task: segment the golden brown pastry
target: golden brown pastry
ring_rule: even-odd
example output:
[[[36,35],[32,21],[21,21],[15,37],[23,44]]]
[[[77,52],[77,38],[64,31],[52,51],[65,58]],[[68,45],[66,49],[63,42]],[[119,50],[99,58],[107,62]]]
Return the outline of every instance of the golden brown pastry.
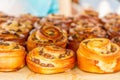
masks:
[[[25,57],[26,53],[24,47],[23,47],[18,44],[14,42],[8,41],[0,41],[0,63],[1,67],[0,65],[0,71],[15,71],[21,68],[25,65]]]
[[[31,70],[37,73],[47,74],[51,74],[63,72],[70,69],[74,67],[75,63],[75,59],[74,52],[72,50],[66,49],[53,45],[47,45],[45,46],[40,46],[35,48],[31,51],[29,53],[27,56],[26,61],[29,68]]]
[[[120,47],[114,43],[112,43],[109,39],[103,38],[93,38],[91,39],[87,39],[81,42],[77,51],[78,67],[82,70],[87,72],[98,73],[111,73],[115,72],[120,71]]]
[[[119,15],[115,13],[111,13],[107,15],[102,19],[103,21],[104,22],[105,22],[104,28],[105,28],[109,36],[109,37],[111,40],[112,41],[116,43],[120,46],[120,15]]]
[[[76,26],[69,29],[69,36],[68,41],[69,39],[68,48],[69,48],[75,51],[76,51],[80,42],[85,39],[90,38],[97,38],[101,37],[99,38],[106,37],[106,35],[107,35],[105,30],[102,28],[103,24],[102,24],[98,21],[95,19],[88,16],[82,15],[78,17],[80,18],[77,20],[75,26],[76,24]]]
[[[0,39],[7,41],[14,41],[20,43],[21,45],[25,45],[25,42],[29,33],[29,32],[32,28],[32,26],[29,22],[25,21],[27,22],[20,22],[16,19],[12,20],[8,20],[0,25]]]
[[[36,30],[32,32],[28,38],[27,43],[27,47],[28,51],[29,51],[38,46],[39,44],[39,46],[43,45],[52,44],[59,45],[57,46],[64,47],[65,49],[67,42],[67,35],[66,31],[65,31],[61,29],[58,28],[60,27],[56,27],[52,25],[46,24],[44,26],[43,24],[41,28]]]

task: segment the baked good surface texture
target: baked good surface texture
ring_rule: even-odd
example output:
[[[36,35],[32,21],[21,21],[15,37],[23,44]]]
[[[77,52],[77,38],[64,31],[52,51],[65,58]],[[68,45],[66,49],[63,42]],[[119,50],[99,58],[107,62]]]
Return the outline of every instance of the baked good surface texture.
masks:
[[[50,74],[63,72],[70,69],[74,67],[75,63],[75,59],[74,52],[72,50],[66,49],[53,45],[47,45],[45,46],[37,47],[31,51],[29,53],[27,56],[26,60],[27,64],[30,69],[31,70],[38,73],[46,74]]]
[[[78,67],[82,70],[89,72],[96,73],[111,73],[116,72],[120,70],[120,48],[117,44],[113,43],[108,39],[104,38],[94,38],[90,39],[87,39],[81,42],[77,51]]]
[[[24,47],[19,45],[20,44],[14,43],[16,42],[6,41],[0,41],[0,62],[1,66],[0,67],[0,71],[15,71],[21,68],[25,65],[25,59],[26,53]]]

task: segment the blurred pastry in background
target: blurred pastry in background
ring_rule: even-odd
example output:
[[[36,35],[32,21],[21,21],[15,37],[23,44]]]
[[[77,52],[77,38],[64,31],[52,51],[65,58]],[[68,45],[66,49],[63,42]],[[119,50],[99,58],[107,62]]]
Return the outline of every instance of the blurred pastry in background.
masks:
[[[109,36],[109,37],[111,40],[112,41],[118,44],[119,46],[120,44],[120,15],[116,13],[111,13],[107,15],[101,20],[105,23],[104,27],[106,30]]]
[[[87,13],[82,15],[81,15],[78,17],[74,19],[76,19],[76,23],[75,24],[74,23],[75,27],[69,28],[69,34],[68,41],[69,39],[68,48],[75,50],[73,51],[76,51],[80,42],[85,39],[90,38],[103,38],[107,37],[107,33],[106,32],[103,28],[103,26],[104,24],[100,21],[98,17],[94,18],[88,14]]]
[[[12,19],[13,20],[9,19],[5,22],[0,24],[0,39],[2,40],[9,41],[13,41],[19,43],[19,44],[24,46],[25,45],[25,41],[26,41],[30,31],[32,29],[32,25],[27,21],[21,22],[16,18]]]

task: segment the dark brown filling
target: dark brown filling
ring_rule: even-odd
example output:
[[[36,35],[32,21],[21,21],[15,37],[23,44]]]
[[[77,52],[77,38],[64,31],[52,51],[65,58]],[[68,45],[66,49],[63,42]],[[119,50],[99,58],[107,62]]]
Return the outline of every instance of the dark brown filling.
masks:
[[[89,40],[85,41],[84,42],[85,46],[86,45],[91,41]]]
[[[7,43],[0,42],[0,45],[9,46],[11,44]]]
[[[30,60],[34,62],[37,64],[38,64],[43,67],[54,67],[54,65],[49,63],[48,64],[42,63],[41,63],[39,59],[33,58]]]
[[[111,47],[110,51],[105,52],[101,52],[101,54],[107,54],[114,53],[117,49],[116,50],[115,46],[111,45]]]
[[[44,54],[43,49],[39,51],[39,55],[43,56],[48,59],[54,59],[54,56],[47,53],[45,53]]]
[[[7,31],[3,31],[5,32],[2,32],[2,34],[9,34],[11,33]]]
[[[33,42],[34,40],[38,40],[35,35],[32,37]]]
[[[115,52],[117,50],[115,46],[112,45],[111,48],[111,52]]]
[[[19,46],[16,45],[13,49],[19,49]]]
[[[70,56],[70,50],[66,50],[65,54],[60,54],[59,56],[60,60],[61,58],[65,58],[66,56]]]
[[[22,32],[22,30],[18,29],[17,32]]]

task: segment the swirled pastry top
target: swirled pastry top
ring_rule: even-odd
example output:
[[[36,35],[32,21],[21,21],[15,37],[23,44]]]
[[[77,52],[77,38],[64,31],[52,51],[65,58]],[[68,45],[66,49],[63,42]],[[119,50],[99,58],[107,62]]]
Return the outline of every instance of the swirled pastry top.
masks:
[[[87,39],[81,42],[79,48],[77,52],[79,57],[79,55],[83,56],[88,59],[94,61],[96,61],[95,65],[99,67],[102,71],[109,72],[113,72],[115,67],[116,67],[118,60],[119,62],[120,56],[120,48],[117,44],[113,43],[108,39],[104,38],[94,38],[90,39]]]
[[[57,59],[55,60],[63,59],[67,59],[74,56],[74,52],[72,50],[66,49],[53,45],[46,45],[48,46],[44,46],[35,48],[33,53],[31,54],[30,55],[32,60],[32,58],[41,59],[50,59],[52,60]]]
[[[14,36],[14,34],[19,36],[20,37],[24,37],[29,34],[27,33],[31,30],[29,29],[32,29],[32,25],[28,23],[30,22],[25,21],[27,22],[20,22],[16,19],[12,20],[7,20],[7,22],[1,24],[0,27],[0,32],[1,36],[3,34],[13,34]]]
[[[23,46],[21,46],[15,42],[9,41],[0,41],[0,56],[14,56],[25,55],[26,51],[25,53],[25,50]]]
[[[88,16],[83,15],[79,16],[79,18],[76,22],[76,27],[74,27],[69,29],[70,36],[71,38],[69,39],[75,39],[79,41],[80,41],[87,38],[91,38],[102,37],[106,37],[106,35],[107,35],[105,30],[102,28],[102,24],[98,21],[93,18],[92,18]]]
[[[48,25],[43,25],[40,29],[36,30],[31,34],[32,36],[32,40],[34,40],[38,42],[45,43],[55,43],[66,42],[67,40],[67,35],[66,31],[63,30],[59,28],[52,25],[53,26],[46,24]]]
[[[82,48],[86,49],[90,51],[90,54],[88,54],[89,59],[90,57],[94,57],[93,59],[98,59],[96,60],[103,58],[108,57],[108,58],[112,56],[114,57],[112,58],[116,58],[120,57],[120,47],[114,43],[112,43],[109,39],[103,38],[94,38],[90,39],[87,39],[81,42],[80,47],[81,48]],[[98,56],[96,57],[94,56]],[[89,56],[90,55],[92,56]]]

